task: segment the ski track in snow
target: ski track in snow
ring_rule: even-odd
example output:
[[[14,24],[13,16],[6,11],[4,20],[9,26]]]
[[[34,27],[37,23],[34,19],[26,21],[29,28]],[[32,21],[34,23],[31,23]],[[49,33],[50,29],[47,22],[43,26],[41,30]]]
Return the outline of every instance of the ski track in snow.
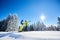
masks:
[[[60,40],[60,31],[31,31],[29,32],[0,32],[0,40]]]

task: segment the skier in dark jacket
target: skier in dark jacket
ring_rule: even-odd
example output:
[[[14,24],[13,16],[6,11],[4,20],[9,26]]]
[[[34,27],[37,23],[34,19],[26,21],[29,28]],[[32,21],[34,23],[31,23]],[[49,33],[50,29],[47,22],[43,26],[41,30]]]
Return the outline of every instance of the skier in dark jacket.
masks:
[[[19,23],[21,23],[19,27],[19,32],[22,32],[23,30],[23,20],[21,20],[21,22]]]

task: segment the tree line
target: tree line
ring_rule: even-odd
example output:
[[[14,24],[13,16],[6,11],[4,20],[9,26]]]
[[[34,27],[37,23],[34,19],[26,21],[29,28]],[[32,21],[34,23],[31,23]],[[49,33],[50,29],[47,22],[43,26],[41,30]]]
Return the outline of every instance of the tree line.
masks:
[[[30,25],[29,29],[31,30],[29,31],[60,31],[60,17],[57,17],[58,23],[57,21],[57,26],[53,25],[51,25],[47,27],[46,26],[44,23],[42,23],[39,21],[31,25]]]
[[[18,18],[16,14],[11,15],[13,14],[10,14],[10,16],[9,14],[7,18],[0,21],[0,31],[8,32],[9,31],[18,31],[19,29],[18,22]],[[24,28],[23,31],[26,29],[26,31],[60,31],[60,17],[57,17],[58,22],[57,20],[57,26],[51,25],[47,27],[46,26],[44,23],[42,23],[39,21],[30,25],[27,27],[22,27]]]

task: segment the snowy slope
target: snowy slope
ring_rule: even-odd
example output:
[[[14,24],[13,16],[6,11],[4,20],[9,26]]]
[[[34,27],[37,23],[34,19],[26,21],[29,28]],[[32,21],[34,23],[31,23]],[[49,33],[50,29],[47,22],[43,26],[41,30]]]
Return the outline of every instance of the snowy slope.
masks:
[[[60,40],[60,31],[33,31],[29,32],[19,32],[21,33],[15,32],[0,32],[0,40]]]

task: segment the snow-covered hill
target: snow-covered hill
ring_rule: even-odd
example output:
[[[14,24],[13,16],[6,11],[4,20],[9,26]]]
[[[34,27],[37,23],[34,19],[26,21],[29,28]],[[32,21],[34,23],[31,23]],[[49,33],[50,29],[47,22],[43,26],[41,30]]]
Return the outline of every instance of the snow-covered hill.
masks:
[[[60,31],[32,31],[30,32],[0,32],[0,40],[60,40]]]

